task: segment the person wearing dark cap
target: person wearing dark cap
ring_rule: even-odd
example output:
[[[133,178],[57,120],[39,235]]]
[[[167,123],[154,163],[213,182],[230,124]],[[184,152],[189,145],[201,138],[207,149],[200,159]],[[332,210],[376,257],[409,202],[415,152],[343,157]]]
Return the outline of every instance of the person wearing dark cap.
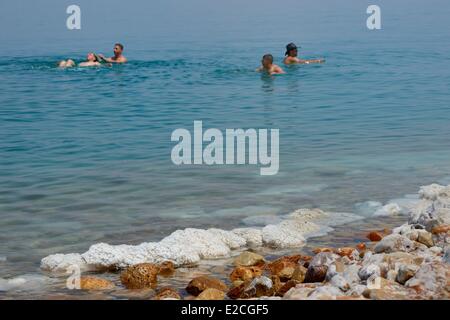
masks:
[[[285,73],[283,69],[277,65],[273,63],[274,58],[271,54],[268,54],[264,55],[261,62],[262,64],[263,65],[256,70],[258,72],[265,72],[271,75],[278,74],[283,74]]]
[[[293,43],[289,43],[286,47],[286,50],[284,62],[286,65],[295,64],[305,64],[318,63],[322,63],[326,61],[323,59],[316,59],[308,60],[300,59],[296,56],[298,56],[298,50],[297,46]]]

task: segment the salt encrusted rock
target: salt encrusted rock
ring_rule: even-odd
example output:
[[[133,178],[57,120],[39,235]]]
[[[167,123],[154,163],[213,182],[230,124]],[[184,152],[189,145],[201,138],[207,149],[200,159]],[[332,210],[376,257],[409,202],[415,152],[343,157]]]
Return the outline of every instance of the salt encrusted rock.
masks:
[[[212,233],[213,236],[218,238],[220,240],[231,249],[233,250],[241,248],[247,245],[247,241],[244,237],[240,236],[235,233],[231,231],[227,231],[220,229],[212,228],[207,230],[208,232]]]
[[[401,265],[398,270],[398,272],[395,279],[398,283],[403,284],[404,284],[415,275],[419,268],[417,265]]]
[[[248,251],[244,251],[238,256],[234,259],[234,264],[237,266],[242,266],[246,267],[260,265],[264,265],[265,261],[264,257],[258,254]]]
[[[347,291],[350,289],[350,285],[345,278],[341,275],[337,274],[331,278],[330,283],[331,285],[336,287],[343,291]]]
[[[413,277],[406,282],[405,286],[412,288],[426,296],[437,298],[440,296],[434,296],[439,293],[444,296],[439,298],[448,298],[450,297],[450,293],[448,290],[448,279],[450,279],[450,265],[442,262],[432,262],[423,264]]]
[[[87,263],[80,254],[73,253],[69,254],[58,254],[50,255],[46,257],[41,260],[41,268],[46,271],[66,273],[70,268],[77,267],[82,271],[86,271],[90,269],[89,265]]]
[[[348,266],[347,266],[342,273],[341,272],[343,278],[345,279],[347,283],[351,285],[359,283],[360,279],[358,273],[361,267],[359,265],[353,264]]]
[[[374,216],[389,216],[398,215],[403,213],[402,208],[396,203],[389,203],[376,211],[374,214]]]
[[[305,300],[307,299],[309,294],[319,287],[319,284],[310,284],[305,283],[297,285],[296,286],[292,288],[283,296],[283,300]]]
[[[437,184],[430,184],[432,185],[424,186],[420,187],[419,194],[422,199],[433,201],[437,200],[439,197],[443,196],[448,197],[450,194],[450,189],[448,185],[447,187]]]
[[[447,247],[445,250],[445,252],[443,258],[443,262],[447,264],[450,264],[450,247]]]
[[[222,300],[225,298],[225,294],[223,291],[213,288],[208,288],[202,292],[197,296],[196,300]]]
[[[409,220],[409,224],[421,224],[429,231],[441,224],[450,224],[450,186],[442,186],[435,184],[422,187],[419,192],[422,200],[416,207],[411,210]]]
[[[380,277],[381,275],[381,269],[378,265],[374,264],[366,264],[368,265],[364,265],[358,272],[358,277],[359,275],[360,279],[364,281],[374,277]]]
[[[262,235],[263,243],[268,246],[280,248],[296,247],[303,246],[305,242],[305,235],[316,232],[321,228],[313,222],[322,219],[326,218],[327,214],[318,209],[311,210],[309,209],[300,209],[290,214],[288,219],[276,225],[268,225],[262,229]]]
[[[263,228],[262,231],[263,243],[268,246],[277,248],[298,247],[303,246],[306,240],[301,232],[296,231],[294,226],[284,223],[277,225],[269,225]]]
[[[169,236],[163,239],[160,243],[168,246],[184,244],[185,247],[190,247],[203,259],[212,259],[230,256],[231,251],[229,246],[224,241],[225,237],[223,233],[213,232],[205,230],[189,228],[184,230],[178,230],[174,232]],[[229,233],[235,237],[239,237],[238,236],[230,232]],[[230,237],[229,241],[233,241]]]
[[[310,262],[310,266],[329,266],[337,260],[340,259],[340,256],[334,253],[330,252],[321,252],[314,256],[312,260]]]
[[[120,274],[120,279],[123,285],[128,289],[137,289],[152,288],[156,286],[157,280],[157,276],[159,269],[157,265],[148,263],[142,263],[127,268]]]
[[[405,299],[409,299],[413,298],[413,291],[398,284],[398,283],[381,278],[378,278],[378,282],[374,283],[363,292],[363,296],[369,299],[376,300],[390,300]]]
[[[415,245],[411,240],[406,237],[399,234],[392,234],[385,237],[379,242],[375,245],[374,250],[375,253],[389,253],[398,251],[409,252],[415,249]]]
[[[417,241],[427,246],[428,247],[433,247],[434,245],[433,236],[432,238],[432,233],[428,232],[425,230],[418,230],[418,234]]]
[[[80,279],[80,289],[83,290],[109,290],[114,288],[116,286],[111,281],[104,279],[96,277],[90,276],[82,276]]]
[[[338,288],[334,286],[330,285],[325,285],[319,287],[311,292],[307,297],[308,300],[335,300],[337,296],[339,296],[343,295],[343,292]]]
[[[186,288],[186,291],[192,295],[197,296],[205,290],[209,288],[213,288],[222,291],[227,291],[228,288],[225,283],[218,279],[210,277],[202,276],[192,279]]]
[[[244,238],[248,247],[258,247],[263,245],[262,234],[262,233],[261,229],[253,228],[236,228],[238,229],[234,229],[230,232],[232,232],[240,237]]]

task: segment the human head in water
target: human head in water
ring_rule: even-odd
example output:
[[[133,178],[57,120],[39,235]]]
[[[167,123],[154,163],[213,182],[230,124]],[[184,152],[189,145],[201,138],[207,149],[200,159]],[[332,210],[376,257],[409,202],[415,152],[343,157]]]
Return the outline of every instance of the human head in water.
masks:
[[[95,54],[93,53],[88,53],[87,57],[87,61],[92,62],[99,62]]]
[[[286,51],[285,56],[296,57],[297,57],[298,53],[298,49],[297,46],[293,43],[289,43],[286,47]]]
[[[273,64],[274,57],[270,54],[265,54],[262,58],[262,64],[264,68],[269,69]]]
[[[120,43],[116,43],[114,47],[114,54],[116,57],[120,57],[122,55],[124,48],[124,46]]]

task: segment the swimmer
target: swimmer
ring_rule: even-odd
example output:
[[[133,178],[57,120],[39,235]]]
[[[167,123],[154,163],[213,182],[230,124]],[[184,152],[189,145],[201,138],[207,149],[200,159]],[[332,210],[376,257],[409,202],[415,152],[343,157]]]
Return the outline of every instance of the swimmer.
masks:
[[[262,66],[255,71],[260,72],[266,72],[271,75],[278,74],[283,74],[285,73],[283,69],[277,65],[273,63],[273,57],[271,54],[267,54],[263,56],[262,61]]]
[[[58,67],[61,68],[68,68],[75,67],[75,65],[76,65],[74,61],[70,59],[66,60],[63,60],[58,63]]]
[[[293,43],[291,43],[286,46],[286,50],[284,62],[286,65],[295,64],[306,64],[319,63],[323,63],[326,61],[323,59],[316,59],[308,60],[300,59],[297,57],[298,53],[298,49],[296,45]]]
[[[103,55],[99,55],[100,58],[107,62],[111,63],[122,64],[127,62],[127,58],[123,55],[124,46],[122,44],[118,43],[116,43],[113,50],[114,50],[114,56],[110,58],[105,58],[105,56]]]
[[[98,60],[97,56],[93,53],[89,53],[87,56],[87,61],[78,64],[79,67],[88,67],[101,66],[101,64]]]
[[[93,53],[89,53],[87,56],[87,61],[79,63],[78,66],[81,67],[88,67],[101,66],[98,56]],[[63,60],[58,63],[58,67],[61,68],[71,68],[76,66],[76,64],[73,60],[69,59],[67,60]]]

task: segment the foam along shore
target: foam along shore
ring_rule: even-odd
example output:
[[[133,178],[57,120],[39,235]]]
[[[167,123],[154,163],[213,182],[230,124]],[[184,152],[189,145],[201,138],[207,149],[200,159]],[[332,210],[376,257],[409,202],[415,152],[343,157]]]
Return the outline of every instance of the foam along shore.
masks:
[[[46,271],[55,272],[66,272],[69,267],[78,266],[83,271],[90,271],[106,269],[120,269],[141,263],[153,263],[157,264],[167,261],[171,261],[177,266],[184,266],[195,265],[203,259],[218,259],[232,256],[234,250],[242,250],[247,248],[265,246],[277,248],[290,248],[301,247],[305,244],[308,237],[319,235],[331,230],[333,223],[346,223],[356,219],[356,215],[345,213],[328,213],[318,209],[299,209],[288,215],[280,223],[266,226],[261,228],[240,228],[229,231],[218,229],[210,229],[206,230],[190,228],[176,231],[159,242],[143,243],[137,246],[125,245],[110,245],[105,243],[93,244],[86,253],[55,254],[45,257],[41,262],[41,268]],[[433,185],[421,187],[418,196],[410,201],[401,201],[397,204],[388,203],[389,208],[398,206],[401,210],[384,210],[390,214],[408,213],[409,221],[393,232],[406,237],[414,237],[420,228],[430,231],[433,227],[443,224],[450,224],[450,186]]]

